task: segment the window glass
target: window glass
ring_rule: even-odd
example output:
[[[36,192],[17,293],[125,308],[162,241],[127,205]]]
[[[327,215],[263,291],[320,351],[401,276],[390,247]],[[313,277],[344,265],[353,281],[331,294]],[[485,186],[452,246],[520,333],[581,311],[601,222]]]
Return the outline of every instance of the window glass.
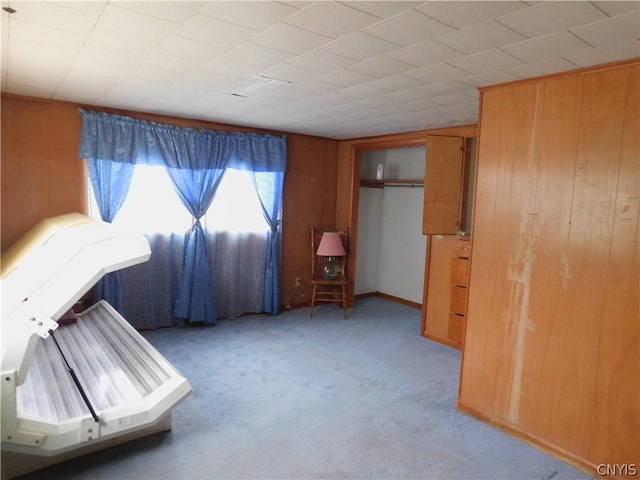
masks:
[[[225,231],[237,233],[246,232],[266,232],[268,228],[257,194],[254,187],[250,172],[231,169],[227,169],[210,207],[205,216],[205,224],[208,231]]]
[[[191,227],[193,219],[179,199],[167,174],[163,167],[143,165],[136,165],[127,197],[113,223],[129,230],[152,234],[184,233]],[[251,232],[266,232],[268,228],[249,172],[227,169],[211,205],[204,219],[203,223],[208,231]],[[93,191],[90,186],[90,215],[95,218],[100,218]]]

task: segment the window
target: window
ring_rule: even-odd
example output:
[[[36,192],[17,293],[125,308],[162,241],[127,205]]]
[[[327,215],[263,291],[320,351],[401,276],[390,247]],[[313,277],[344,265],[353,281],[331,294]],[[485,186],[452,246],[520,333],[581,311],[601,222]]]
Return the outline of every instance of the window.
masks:
[[[152,253],[150,260],[136,268],[123,269],[119,272],[123,295],[123,313],[136,328],[152,328],[174,325],[173,311],[176,299],[178,273],[182,268],[185,234],[195,221],[180,200],[163,166],[136,165],[127,197],[114,219],[114,224],[128,230],[142,232],[149,241]],[[263,214],[250,172],[232,169],[226,169],[213,201],[201,222],[208,238],[207,245],[211,271],[226,281],[214,281],[213,288],[217,315],[221,318],[232,317],[248,312],[262,311],[267,237],[270,230]],[[90,214],[95,218],[100,218],[93,191],[90,187]]]
[[[205,228],[210,231],[224,231],[236,233],[265,233],[270,229],[263,215],[261,205],[253,184],[252,176],[250,172],[232,169],[226,169],[223,178],[212,203],[205,217]]]
[[[115,218],[114,223],[130,230],[139,231],[148,234],[160,234],[183,233],[189,229],[193,221],[192,217],[180,201],[164,168],[156,166],[136,165],[127,198]],[[203,220],[203,224],[208,232],[223,231],[237,233],[262,233],[268,231],[268,226],[264,218],[259,200],[254,188],[250,172],[231,169],[227,169],[222,179],[213,201]],[[96,218],[100,217],[93,192],[90,187],[90,215]]]
[[[82,121],[79,155],[87,160],[91,179],[100,184],[100,195],[110,209],[122,205],[121,211],[110,216],[115,224],[146,231],[153,257],[142,266],[115,273],[113,287],[102,296],[108,300],[122,293],[125,313],[129,305],[143,307],[140,318],[159,327],[173,314],[177,322],[214,323],[220,315],[234,315],[235,310],[222,308],[215,304],[220,297],[227,301],[229,295],[218,286],[234,289],[232,293],[246,293],[250,284],[258,285],[258,291],[251,299],[257,307],[246,304],[239,313],[254,311],[279,313],[280,262],[282,197],[284,173],[286,169],[286,137],[252,133],[197,130],[117,115],[80,109]],[[190,228],[194,220],[178,202],[173,186],[178,182],[186,195],[197,197],[189,203],[199,208],[198,215],[207,207],[207,200],[214,198],[204,222],[209,241],[203,243],[200,229]],[[179,172],[165,170],[154,175],[143,165],[163,166],[180,165],[187,169]],[[117,179],[134,177],[128,197]],[[269,210],[263,211],[254,188],[254,176]],[[230,168],[242,170],[249,169],[250,173],[232,172]],[[236,273],[237,281],[229,281],[230,273]],[[157,312],[163,315],[162,322],[157,321]],[[167,173],[171,178],[171,189],[166,179]],[[272,226],[262,219],[263,212]],[[123,277],[119,289],[117,277]],[[127,164],[113,165],[124,160]]]

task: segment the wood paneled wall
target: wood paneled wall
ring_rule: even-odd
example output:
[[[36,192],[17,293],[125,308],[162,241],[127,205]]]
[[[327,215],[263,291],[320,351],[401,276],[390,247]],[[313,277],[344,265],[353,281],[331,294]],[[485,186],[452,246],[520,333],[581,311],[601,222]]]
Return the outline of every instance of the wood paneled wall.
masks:
[[[71,211],[86,213],[86,185],[85,164],[78,159],[80,119],[76,109],[63,104],[41,101],[31,101],[2,95],[1,108],[1,247],[3,252],[42,219]]]
[[[1,152],[2,252],[9,247],[43,218],[72,211],[87,212],[87,203],[85,163],[78,158],[78,152],[81,121],[77,104],[3,95],[1,106]],[[283,245],[281,302],[283,306],[293,303],[303,304],[309,301],[311,288],[306,280],[310,278],[310,224],[333,225],[336,221],[336,181],[338,160],[338,141],[296,134],[286,134],[288,141],[288,167],[285,175],[283,217]],[[255,131],[279,134],[283,133],[203,121],[138,112],[128,112],[102,108],[95,109],[126,114],[139,118],[189,127],[231,131]],[[303,285],[295,290],[294,279],[298,276],[302,278]]]
[[[283,239],[283,267],[281,300],[283,305],[299,306],[309,304],[311,297],[311,225],[330,227],[336,225],[336,183],[338,160],[338,142],[320,138],[289,134],[288,138],[289,158],[284,188]],[[295,288],[295,277],[301,277],[302,284],[300,288]]]
[[[482,90],[470,291],[458,406],[512,431],[598,475],[598,464],[640,464],[640,243],[639,232],[640,182],[639,113],[640,67],[638,61]]]

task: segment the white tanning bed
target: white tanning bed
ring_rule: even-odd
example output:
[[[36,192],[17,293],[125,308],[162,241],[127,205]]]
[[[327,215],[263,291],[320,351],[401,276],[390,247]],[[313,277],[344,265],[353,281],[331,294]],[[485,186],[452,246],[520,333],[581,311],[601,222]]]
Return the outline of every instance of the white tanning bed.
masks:
[[[1,276],[2,302],[1,342],[2,346],[1,387],[2,478],[7,479],[77,456],[171,428],[171,410],[192,391],[185,378],[110,305],[103,300],[74,316],[70,323],[59,321],[107,273],[146,261],[150,256],[149,244],[143,235],[120,231],[109,223],[96,221],[84,215],[73,213],[45,220],[2,255]]]

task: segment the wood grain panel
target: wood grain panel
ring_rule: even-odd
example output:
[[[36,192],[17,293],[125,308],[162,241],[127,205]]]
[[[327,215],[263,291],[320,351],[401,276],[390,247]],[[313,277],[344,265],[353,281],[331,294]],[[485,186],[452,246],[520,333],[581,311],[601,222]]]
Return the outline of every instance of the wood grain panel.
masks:
[[[540,118],[537,114],[537,105],[540,95],[540,85],[530,85],[521,89],[510,89],[505,92],[506,105],[515,106],[513,110],[505,109],[505,122],[511,125],[505,133],[508,137],[502,165],[503,171],[510,180],[497,183],[503,196],[498,208],[501,212],[494,227],[494,234],[503,238],[505,242],[505,249],[500,256],[507,262],[503,266],[498,290],[499,310],[492,313],[503,316],[499,326],[505,330],[507,343],[503,345],[503,351],[508,353],[502,367],[508,382],[498,384],[498,391],[502,397],[502,408],[506,407],[508,420],[515,423],[520,415],[522,386],[529,322],[529,311],[531,300],[531,283],[540,223],[535,207],[536,190],[538,178],[538,146],[535,140],[539,134]]]
[[[565,299],[559,306],[557,319],[564,319],[559,335],[566,348],[553,354],[563,356],[563,361],[569,365],[564,390],[574,399],[564,412],[566,424],[573,426],[573,432],[566,428],[557,428],[554,433],[559,444],[570,448],[579,458],[587,458],[594,431],[591,424],[594,411],[598,409],[599,378],[596,372],[603,355],[600,344],[608,340],[597,335],[603,318],[604,299],[602,292],[607,286],[606,273],[611,240],[613,201],[616,189],[621,133],[624,111],[619,109],[626,94],[626,77],[619,69],[583,79],[583,89],[580,128],[577,144],[577,167],[573,187],[573,203],[570,220],[571,224],[566,250],[568,278]],[[573,336],[572,343],[568,344],[569,335]]]
[[[473,260],[472,269],[477,271],[471,275],[469,284],[470,292],[468,303],[465,342],[463,352],[458,403],[492,416],[495,409],[490,403],[491,390],[496,388],[494,384],[486,385],[479,379],[482,371],[480,364],[497,366],[500,362],[499,352],[494,349],[485,349],[484,345],[493,345],[494,339],[489,337],[490,331],[486,327],[489,323],[487,317],[490,304],[489,299],[476,305],[474,283],[483,283],[495,284],[494,272],[491,268],[491,259],[497,258],[501,253],[499,246],[493,242],[490,233],[497,201],[497,185],[500,171],[497,159],[501,151],[502,129],[503,91],[499,90],[481,91],[481,118],[483,122],[479,124],[479,134],[477,159],[474,216],[473,228],[474,244],[480,243],[480,255]],[[478,312],[469,317],[469,311]],[[474,362],[469,362],[467,358],[472,358]]]
[[[537,173],[534,162],[535,150],[529,137],[536,124],[535,108],[538,92],[537,85],[525,85],[521,87],[485,93],[487,102],[483,104],[483,113],[490,121],[480,126],[480,133],[473,248],[464,360],[471,373],[462,377],[461,398],[473,399],[473,406],[491,416],[504,415],[506,411],[512,416],[518,416],[517,394],[522,373],[523,343],[526,333],[526,311],[529,293],[528,288],[536,223],[533,213],[534,190]],[[471,311],[482,313],[472,316]],[[481,287],[474,290],[474,284]]]
[[[425,307],[423,311],[423,335],[429,338],[448,343],[449,316],[450,294],[450,275],[451,261],[456,237],[445,235],[432,235],[428,241],[429,245],[427,254],[428,266],[424,289]]]
[[[2,113],[2,250],[4,251],[43,218],[73,211],[86,212],[86,195],[85,166],[78,156],[80,118],[76,109],[60,103],[28,100],[2,96]]]
[[[288,135],[288,163],[285,178],[283,198],[283,250],[281,299],[283,306],[307,305],[311,297],[311,266],[309,258],[311,249],[309,232],[312,224],[326,226],[336,226],[336,183],[338,152],[338,142],[314,137],[295,135]],[[295,277],[301,277],[301,287],[295,287]],[[322,169],[318,171],[318,165],[322,165]]]
[[[464,315],[454,313],[450,313],[449,318],[447,337],[452,341],[457,344],[462,344],[464,339],[464,335],[465,325],[466,320]]]
[[[598,411],[601,421],[594,429],[600,428],[607,431],[607,438],[602,438],[590,453],[591,458],[607,458],[618,464],[631,460],[640,464],[640,366],[640,264],[640,65],[629,69],[628,91],[621,148],[618,180],[615,200],[610,259],[607,272],[608,284],[600,335],[608,340],[608,347],[613,349],[599,365],[598,376],[603,379],[602,406]]]
[[[474,228],[474,242],[459,401],[460,407],[534,442],[595,474],[598,464],[640,464],[640,383],[639,228],[640,224],[639,63],[635,61],[624,64],[497,87],[481,91],[482,98]]]
[[[424,204],[422,234],[433,234],[454,235],[460,228],[461,204],[461,191],[463,184],[464,138],[460,137],[436,136],[428,136],[427,141],[427,150],[425,166]]]
[[[575,149],[579,130],[582,79],[578,76],[564,80],[554,80],[541,85],[541,94],[539,100],[537,156],[539,179],[536,190],[535,211],[538,226],[535,250],[535,262],[533,266],[530,285],[531,299],[528,315],[529,327],[526,338],[526,362],[523,366],[520,396],[520,418],[513,420],[529,432],[554,442],[562,442],[563,419],[571,417],[577,397],[571,393],[579,390],[565,387],[576,380],[574,359],[562,358],[571,351],[570,344],[581,329],[571,318],[558,319],[558,311],[566,300],[567,287],[571,274],[568,267],[567,248],[571,221],[570,217],[577,157]]]
[[[637,243],[638,215],[631,221],[624,210],[629,204],[629,195],[638,197],[638,93],[639,86],[636,66],[633,77],[636,83],[630,83],[631,70],[621,69],[585,76],[582,118],[578,147],[581,173],[576,179],[574,205],[584,205],[572,211],[572,233],[570,247],[579,261],[584,250],[585,235],[589,246],[589,258],[577,267],[576,278],[596,276],[584,282],[582,292],[575,292],[586,296],[585,301],[571,307],[570,314],[583,317],[583,327],[590,335],[585,347],[584,381],[584,412],[576,421],[586,419],[587,439],[581,439],[580,447],[584,449],[586,458],[594,459],[604,458],[611,463],[640,463],[640,412],[637,393],[640,374],[638,363],[638,316],[629,317],[627,298],[631,295],[637,298],[640,288],[630,282],[634,265],[632,235]],[[635,128],[635,142],[629,135],[623,148],[623,135],[630,128]],[[634,384],[636,395],[619,398],[619,394],[632,393]]]

